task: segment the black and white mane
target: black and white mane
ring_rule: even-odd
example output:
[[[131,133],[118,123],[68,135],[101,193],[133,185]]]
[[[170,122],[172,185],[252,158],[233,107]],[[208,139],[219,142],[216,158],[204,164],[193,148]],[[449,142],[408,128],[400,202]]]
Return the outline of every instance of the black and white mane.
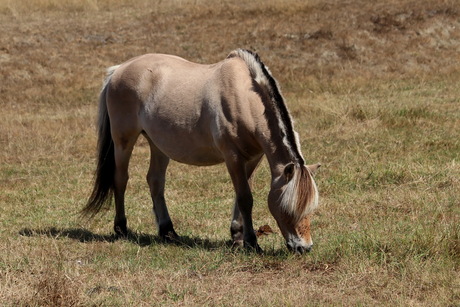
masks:
[[[287,147],[293,158],[299,165],[303,166],[305,162],[301,152],[298,135],[293,126],[293,121],[286,106],[285,102],[280,90],[278,83],[271,73],[267,66],[263,63],[257,53],[244,49],[238,49],[231,52],[228,56],[228,58],[235,57],[241,57],[246,63],[250,71],[252,77],[258,84],[266,89],[270,98],[270,102],[278,120],[281,134],[283,138],[283,142]]]

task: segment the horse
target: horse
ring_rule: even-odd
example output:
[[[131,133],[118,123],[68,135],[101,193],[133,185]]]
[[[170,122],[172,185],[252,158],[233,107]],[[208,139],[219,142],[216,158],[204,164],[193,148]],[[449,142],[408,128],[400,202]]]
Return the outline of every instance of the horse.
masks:
[[[313,175],[321,164],[307,165],[301,151],[298,133],[293,129],[293,121],[282,96],[278,83],[256,53],[242,49],[233,50],[223,61],[209,65],[193,63],[177,56],[162,54],[145,54],[109,68],[100,93],[97,128],[97,165],[92,193],[81,213],[93,217],[105,206],[110,205],[114,195],[115,201],[114,231],[117,235],[126,236],[128,231],[124,200],[128,177],[128,166],[134,145],[141,134],[147,139],[151,154],[147,180],[150,190],[159,237],[164,240],[173,241],[179,238],[174,229],[164,198],[166,170],[170,159],[187,164],[201,166],[225,163],[236,194],[230,228],[231,237],[235,245],[260,251],[252,221],[253,198],[250,185],[251,176],[265,154],[271,173],[271,186],[268,196],[268,206],[280,229],[289,250],[301,254],[310,250],[313,244],[310,233],[310,216],[318,204],[318,191]]]

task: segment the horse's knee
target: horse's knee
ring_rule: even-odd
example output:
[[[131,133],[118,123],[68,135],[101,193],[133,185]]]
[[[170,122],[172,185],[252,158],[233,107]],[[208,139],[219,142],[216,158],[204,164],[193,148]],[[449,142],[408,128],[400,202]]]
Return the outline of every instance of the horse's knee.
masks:
[[[165,181],[164,177],[160,177],[155,175],[156,174],[148,173],[146,177],[146,180],[149,186],[151,193],[152,197],[156,197],[159,195],[163,194]]]
[[[157,185],[158,185],[159,181],[158,180],[154,175],[153,173],[149,172],[146,177],[146,180],[149,186],[151,187]]]
[[[253,199],[252,194],[246,194],[242,195],[237,195],[236,200],[236,201],[238,208],[244,219],[245,216],[251,215],[252,210],[253,206]]]

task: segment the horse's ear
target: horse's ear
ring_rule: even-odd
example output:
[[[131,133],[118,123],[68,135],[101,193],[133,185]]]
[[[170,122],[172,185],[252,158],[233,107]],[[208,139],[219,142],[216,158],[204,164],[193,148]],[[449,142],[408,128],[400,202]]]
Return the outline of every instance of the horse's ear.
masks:
[[[311,165],[307,165],[307,167],[313,175],[316,174],[317,170],[321,167],[321,164],[319,163],[318,163]]]
[[[290,163],[286,165],[284,169],[284,175],[286,179],[287,182],[289,182],[292,178],[294,175],[295,167],[294,163]]]

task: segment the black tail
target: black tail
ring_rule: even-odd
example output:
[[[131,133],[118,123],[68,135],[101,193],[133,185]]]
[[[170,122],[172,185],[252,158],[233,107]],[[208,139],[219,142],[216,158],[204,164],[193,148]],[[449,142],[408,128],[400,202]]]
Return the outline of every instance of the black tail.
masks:
[[[98,156],[97,167],[94,180],[94,186],[90,197],[86,205],[81,212],[84,216],[94,217],[105,205],[110,206],[113,196],[114,182],[115,168],[114,147],[111,134],[110,121],[107,110],[106,101],[107,84],[113,71],[112,70],[107,77],[100,95],[99,102],[98,133]]]

